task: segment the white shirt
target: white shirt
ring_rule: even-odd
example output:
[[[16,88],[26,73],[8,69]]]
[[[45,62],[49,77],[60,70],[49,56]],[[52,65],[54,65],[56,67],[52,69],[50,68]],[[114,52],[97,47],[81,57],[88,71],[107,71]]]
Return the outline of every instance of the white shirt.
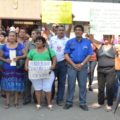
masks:
[[[65,36],[62,38],[61,39],[56,36],[54,36],[50,39],[49,46],[50,44],[50,48],[51,48],[55,51],[57,59],[57,62],[63,61],[64,59],[64,52],[65,46],[68,40],[69,39]]]

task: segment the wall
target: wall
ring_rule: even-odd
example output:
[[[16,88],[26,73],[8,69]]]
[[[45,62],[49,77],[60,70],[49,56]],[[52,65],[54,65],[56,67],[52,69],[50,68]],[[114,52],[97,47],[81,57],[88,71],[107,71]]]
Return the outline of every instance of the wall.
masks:
[[[0,0],[0,18],[9,19],[26,19],[30,20],[28,19],[38,20],[40,19],[41,9],[41,0]]]

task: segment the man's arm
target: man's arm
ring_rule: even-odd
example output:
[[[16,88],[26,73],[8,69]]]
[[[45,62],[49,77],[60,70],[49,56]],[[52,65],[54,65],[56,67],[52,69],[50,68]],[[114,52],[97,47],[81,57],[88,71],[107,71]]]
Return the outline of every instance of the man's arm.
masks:
[[[66,61],[72,66],[76,69],[78,69],[77,64],[74,63],[69,56],[69,54],[65,54],[64,56]]]
[[[89,38],[90,40],[97,49],[99,49],[102,43],[102,42],[99,41],[94,39],[93,35],[90,35]]]
[[[91,56],[92,55],[88,55],[85,59],[81,64],[81,65],[85,65],[89,60]]]
[[[66,38],[67,36],[69,39],[72,27],[72,24],[71,24],[69,25],[68,26],[68,27],[65,34],[66,34]],[[74,16],[73,14],[72,17],[72,21],[73,23]]]
[[[68,37],[69,39],[72,27],[72,24],[71,24],[69,25],[68,26],[68,27],[65,33],[66,37]]]

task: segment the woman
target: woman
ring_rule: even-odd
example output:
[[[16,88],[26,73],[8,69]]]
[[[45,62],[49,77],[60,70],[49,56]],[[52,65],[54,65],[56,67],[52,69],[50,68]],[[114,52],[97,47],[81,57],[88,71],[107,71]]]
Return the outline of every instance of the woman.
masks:
[[[6,41],[6,39],[7,35],[5,31],[2,31],[0,34],[0,50],[1,50]],[[3,62],[1,60],[0,63],[0,86],[1,86],[1,83],[2,71]],[[1,96],[5,98],[6,97],[4,91],[1,91]],[[0,87],[0,88],[1,88],[1,87]]]
[[[48,49],[45,47],[46,41],[44,37],[37,37],[35,41],[36,48],[31,50],[30,51],[28,54],[25,66],[27,71],[27,67],[29,70],[28,66],[28,62],[31,61],[51,61],[52,59],[52,63],[51,70],[53,70],[54,69],[56,65],[56,61],[55,52],[53,50],[49,49]],[[35,90],[35,94],[37,99],[37,106],[36,104],[37,109],[40,109],[41,105],[40,106],[41,102],[41,98],[42,90],[46,92],[46,96],[48,105],[48,108],[52,109],[50,108],[52,108],[51,97],[51,90],[54,79],[54,74],[52,71],[50,74],[50,78],[48,79],[31,80],[32,83]]]
[[[120,37],[119,35],[118,44],[115,44],[116,53],[118,54],[116,54],[115,63],[116,76],[115,89],[115,97],[116,99],[118,94],[118,90],[120,79]],[[118,81],[119,81],[119,82],[118,83]]]
[[[107,103],[107,106],[106,107],[107,111],[111,111],[112,109],[114,95],[114,91],[115,75],[115,61],[114,63],[115,57],[115,50],[112,44],[111,43],[112,36],[110,35],[104,35],[104,44],[99,44],[92,39],[91,40],[95,46],[96,46],[98,50],[97,51],[98,68],[97,71],[98,69],[98,104],[93,105],[94,108],[99,108],[103,106],[104,104],[104,95],[105,97],[104,93],[105,93],[104,91],[106,86]]]
[[[19,96],[19,92],[23,92],[24,88],[24,82],[22,77],[23,72],[23,68],[19,67],[17,64],[22,59],[26,57],[26,53],[25,53],[23,45],[17,42],[17,37],[15,32],[11,31],[12,32],[9,32],[8,38],[8,42],[4,45],[3,46],[1,51],[0,52],[0,60],[4,61],[3,62],[3,69],[1,82],[1,86],[2,90],[4,90],[6,93],[6,99],[5,108],[9,108],[10,102],[10,93],[13,92],[15,93],[15,102],[14,100],[15,107],[18,107],[19,103],[19,99],[18,101]],[[11,57],[10,53],[14,51],[16,54],[15,56],[12,60]],[[12,63],[17,63],[15,64],[17,65],[12,65]]]
[[[0,33],[0,51],[5,43],[6,41],[6,37],[7,35],[6,35],[6,32],[3,31]],[[0,71],[2,67],[2,64],[4,62],[0,61]],[[0,74],[2,74],[0,73]],[[1,75],[0,76],[1,77]]]

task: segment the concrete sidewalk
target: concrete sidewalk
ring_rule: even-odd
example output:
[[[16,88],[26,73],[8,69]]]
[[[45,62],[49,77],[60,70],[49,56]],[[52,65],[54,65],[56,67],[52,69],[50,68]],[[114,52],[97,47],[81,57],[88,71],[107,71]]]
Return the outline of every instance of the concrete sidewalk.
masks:
[[[21,106],[21,108],[17,109],[13,106],[12,105],[9,109],[5,109],[4,107],[3,100],[4,99],[0,98],[0,120],[120,120],[120,110],[119,108],[114,116],[113,110],[112,112],[106,112],[104,108],[102,109],[98,109],[96,110],[91,108],[90,107],[88,112],[84,111],[79,108],[78,93],[78,88],[76,85],[76,90],[74,100],[74,104],[72,108],[68,110],[64,110],[63,107],[58,106],[54,104],[54,108],[53,111],[52,111],[48,109],[47,110],[47,106],[42,106],[42,107],[38,112],[36,109],[34,104],[33,103],[25,106]],[[97,87],[96,83],[98,82],[94,82],[94,92],[88,92],[87,98],[88,104],[88,105],[92,105],[90,104],[97,102]]]

